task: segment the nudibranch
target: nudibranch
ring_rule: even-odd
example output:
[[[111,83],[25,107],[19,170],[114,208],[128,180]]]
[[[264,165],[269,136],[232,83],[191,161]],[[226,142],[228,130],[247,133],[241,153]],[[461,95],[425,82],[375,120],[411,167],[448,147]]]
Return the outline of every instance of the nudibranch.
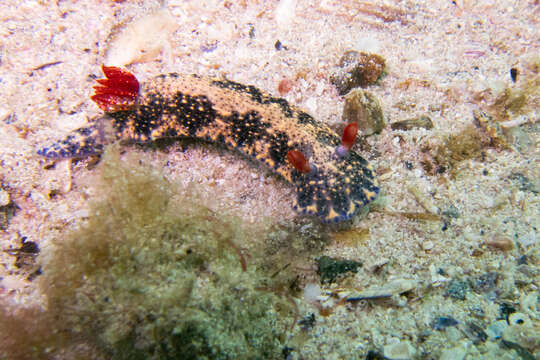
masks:
[[[295,209],[300,213],[319,217],[324,222],[336,222],[350,219],[360,208],[376,198],[379,188],[373,169],[367,161],[352,149],[358,130],[357,124],[347,124],[341,138],[329,127],[317,121],[309,114],[290,104],[284,99],[272,96],[252,86],[226,80],[196,75],[182,75],[174,73],[160,75],[141,85],[134,75],[121,68],[102,66],[106,79],[99,79],[92,99],[111,119],[116,139],[140,142],[147,142],[166,137],[192,137],[219,144],[247,155],[264,164],[294,186],[296,191]],[[64,139],[38,151],[40,155],[50,158],[84,157],[103,151],[104,140],[98,125],[91,124],[73,132]]]

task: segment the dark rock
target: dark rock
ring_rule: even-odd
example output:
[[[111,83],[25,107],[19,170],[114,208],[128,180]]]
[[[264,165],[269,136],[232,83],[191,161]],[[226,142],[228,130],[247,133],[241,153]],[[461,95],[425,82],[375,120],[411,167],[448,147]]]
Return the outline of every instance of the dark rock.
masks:
[[[349,260],[345,260],[335,259],[327,256],[323,256],[317,259],[316,259],[318,267],[317,273],[319,274],[322,283],[332,283],[336,277],[342,274],[347,272],[351,272],[356,273],[359,267],[361,267],[362,263],[357,261]]]
[[[375,351],[371,350],[370,350],[367,355],[365,359],[366,360],[385,360],[386,358],[381,354]]]
[[[509,315],[516,312],[516,311],[515,307],[507,303],[501,303],[499,306],[499,310],[500,318],[505,320],[508,322]]]
[[[312,314],[306,316],[298,322],[298,323],[302,330],[307,331],[311,330],[314,326],[316,321],[316,318],[314,313],[310,313]]]
[[[452,279],[449,283],[447,289],[446,294],[451,297],[460,300],[465,300],[466,296],[466,292],[467,293],[469,289],[469,285],[467,281],[460,280],[456,279]]]
[[[433,329],[440,331],[444,330],[448,327],[452,326],[456,326],[459,322],[453,318],[449,317],[440,317],[436,318],[432,325]]]
[[[487,292],[492,291],[496,288],[496,284],[499,276],[499,274],[495,272],[490,272],[478,276],[472,279],[472,287],[474,291],[479,292],[483,292],[483,293]]]
[[[471,322],[472,323],[468,323],[464,328],[464,331],[468,338],[472,340],[474,344],[477,344],[485,342],[487,340],[488,336],[484,330],[483,329],[483,328],[476,324]]]
[[[524,348],[520,345],[514,342],[509,341],[505,340],[501,340],[501,343],[506,347],[510,349],[512,349],[516,351],[522,360],[535,360],[535,356],[531,354],[528,350]]]

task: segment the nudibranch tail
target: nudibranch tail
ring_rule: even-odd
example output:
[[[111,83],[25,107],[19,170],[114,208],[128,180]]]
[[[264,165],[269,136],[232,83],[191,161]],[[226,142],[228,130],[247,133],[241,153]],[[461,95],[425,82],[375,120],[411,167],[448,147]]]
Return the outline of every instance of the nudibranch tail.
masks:
[[[49,145],[42,148],[37,151],[37,154],[45,157],[51,159],[81,158],[86,157],[100,153],[103,151],[103,146],[105,141],[103,132],[99,123],[93,123],[83,127],[79,128],[70,133],[66,138],[60,141],[56,141]]]
[[[91,98],[102,110],[109,113],[128,110],[132,108],[136,103],[139,91],[139,83],[134,75],[127,71],[117,67],[108,67],[103,64],[102,69],[107,79],[100,79],[96,80],[100,85],[94,86],[95,94]]]

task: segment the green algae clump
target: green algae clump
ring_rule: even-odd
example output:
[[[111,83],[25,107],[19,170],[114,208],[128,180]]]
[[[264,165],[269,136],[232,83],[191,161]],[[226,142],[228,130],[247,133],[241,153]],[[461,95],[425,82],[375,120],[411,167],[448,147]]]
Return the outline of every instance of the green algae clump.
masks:
[[[238,218],[216,213],[202,205],[193,191],[179,195],[159,172],[139,164],[140,160],[133,158],[121,159],[115,152],[107,151],[101,164],[103,199],[92,205],[92,216],[65,238],[57,240],[52,248],[42,256],[43,268],[40,284],[48,303],[48,312],[58,319],[55,332],[68,333],[71,340],[93,347],[106,356],[115,359],[270,359],[279,357],[281,345],[279,339],[289,320],[274,312],[273,304],[280,301],[272,292],[258,290],[262,277],[252,265],[243,271],[236,245],[249,240]]]

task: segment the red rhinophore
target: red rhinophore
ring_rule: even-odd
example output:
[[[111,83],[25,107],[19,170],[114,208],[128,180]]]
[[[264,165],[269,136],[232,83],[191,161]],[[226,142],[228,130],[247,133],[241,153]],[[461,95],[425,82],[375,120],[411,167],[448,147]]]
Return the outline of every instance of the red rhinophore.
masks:
[[[134,75],[127,71],[117,67],[109,67],[102,65],[102,69],[107,79],[99,79],[95,80],[101,85],[94,86],[95,94],[91,98],[100,108],[106,112],[113,112],[129,110],[131,108],[135,105],[139,91],[139,83]]]
[[[348,150],[350,150],[354,144],[357,135],[358,129],[358,125],[355,123],[349,123],[345,128],[343,132],[342,139],[342,146],[346,148]]]
[[[290,150],[287,154],[287,159],[291,164],[291,165],[299,171],[303,173],[309,173],[310,171],[310,167],[309,163],[305,157],[300,151],[294,150]]]

